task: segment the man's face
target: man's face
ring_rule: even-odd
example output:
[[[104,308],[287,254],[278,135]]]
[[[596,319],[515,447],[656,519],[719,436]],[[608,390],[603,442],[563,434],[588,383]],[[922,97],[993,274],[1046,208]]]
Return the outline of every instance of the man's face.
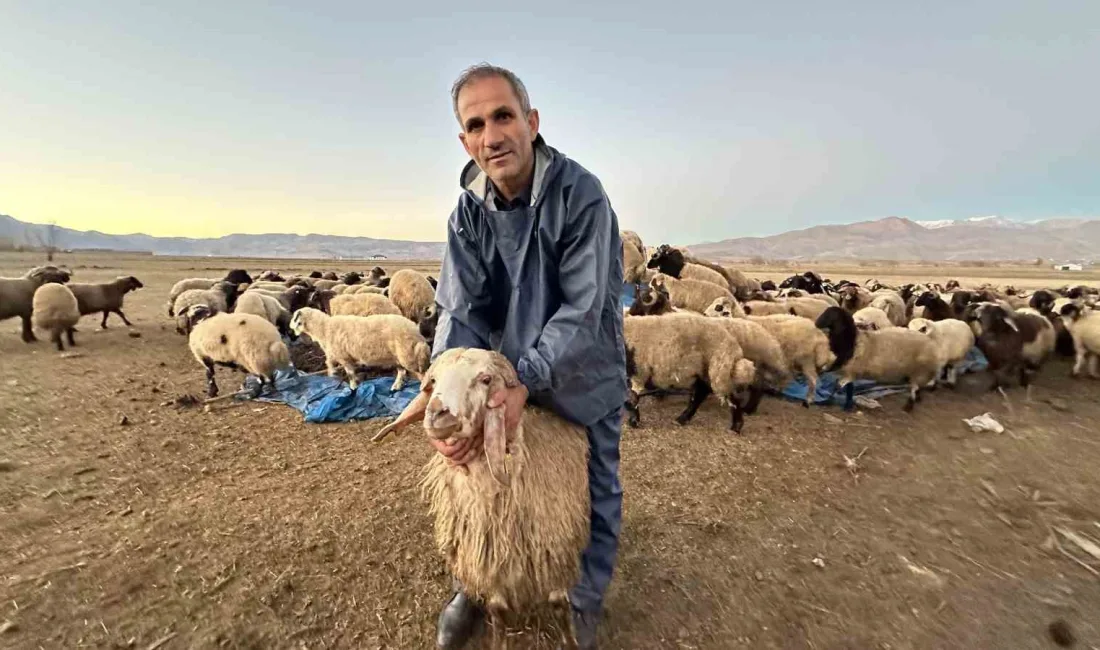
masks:
[[[506,79],[494,76],[478,79],[466,85],[458,96],[458,110],[463,129],[459,137],[469,155],[500,189],[516,193],[522,189],[521,185],[533,168],[533,141],[538,132],[539,120],[537,111],[533,110],[527,115],[523,115],[519,100]]]

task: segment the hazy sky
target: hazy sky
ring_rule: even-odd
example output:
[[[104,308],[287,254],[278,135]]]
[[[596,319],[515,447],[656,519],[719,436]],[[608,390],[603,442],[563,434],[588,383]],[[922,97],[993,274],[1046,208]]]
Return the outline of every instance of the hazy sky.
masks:
[[[118,233],[141,231],[157,235],[214,236],[231,232],[312,232],[441,241],[465,159],[450,106],[449,85],[464,66],[484,59],[514,69],[527,84],[547,141],[599,175],[624,227],[637,230],[647,242],[689,243],[894,215],[930,220],[998,214],[1019,219],[1100,214],[1100,3],[992,0],[977,2],[630,2],[514,2],[515,11],[484,10],[459,3],[377,2],[52,2],[0,0],[0,211],[24,220]]]

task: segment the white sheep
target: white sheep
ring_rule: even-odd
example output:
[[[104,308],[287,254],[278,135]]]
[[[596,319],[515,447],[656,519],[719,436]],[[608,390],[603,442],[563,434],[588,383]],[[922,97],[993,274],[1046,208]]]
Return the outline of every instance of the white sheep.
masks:
[[[1089,376],[1095,379],[1100,379],[1100,327],[1100,313],[1091,311],[1087,312],[1079,305],[1074,303],[1069,303],[1062,306],[1058,312],[1066,328],[1073,340],[1076,358],[1072,373],[1072,377],[1078,377],[1088,365]]]
[[[896,326],[903,327],[907,325],[907,310],[906,303],[897,292],[885,289],[874,292],[871,297],[870,307],[878,308],[885,312],[892,324]]]
[[[374,293],[347,293],[332,297],[329,303],[329,313],[334,316],[340,315],[369,316],[379,314],[391,314],[402,315],[402,313],[390,299],[382,295]]]
[[[877,307],[866,307],[859,310],[853,314],[853,319],[857,327],[862,330],[879,330],[896,326],[891,321],[885,311]]]
[[[502,409],[488,409],[489,396],[501,389],[520,385],[515,370],[502,354],[486,350],[455,348],[443,352],[425,373],[421,391],[394,422],[381,429],[373,441],[420,420],[429,439],[467,439],[482,436],[484,452],[462,467],[452,465],[440,454],[431,454],[420,487],[434,522],[435,543],[452,576],[460,581],[468,595],[486,608],[497,630],[502,615],[561,600],[580,576],[580,558],[590,536],[590,497],[588,483],[588,443],[585,429],[543,408],[530,405],[524,409],[518,426],[512,432],[505,429]]]
[[[927,319],[917,318],[909,321],[908,328],[930,336],[940,352],[946,376],[946,384],[953,387],[956,383],[958,374],[958,365],[963,362],[975,344],[975,336],[971,328],[963,321],[956,319],[946,319],[935,321]]]
[[[307,307],[298,311],[292,316],[290,328],[295,335],[308,334],[324,350],[329,375],[335,377],[337,366],[342,367],[348,377],[350,387],[354,390],[358,385],[356,370],[358,366],[382,369],[397,369],[397,376],[391,390],[398,391],[403,387],[409,372],[419,379],[429,366],[430,350],[416,323],[402,316],[387,314],[368,316],[331,316],[318,309]]]
[[[256,391],[257,396],[268,383],[274,384],[276,371],[290,365],[289,352],[278,331],[274,325],[261,316],[243,313],[218,313],[202,318],[202,312],[208,309],[203,305],[194,305],[188,311],[196,321],[189,335],[189,347],[195,359],[206,368],[207,390],[208,397],[217,397],[218,390],[215,378],[215,365],[241,370],[259,377],[260,383]]]
[[[35,290],[32,301],[32,319],[34,328],[48,333],[59,351],[63,351],[62,334],[66,334],[70,346],[76,346],[73,336],[75,326],[80,318],[80,311],[76,297],[66,285],[58,283],[45,283]]]
[[[398,271],[391,276],[387,294],[388,297],[404,316],[415,323],[419,322],[427,307],[435,302],[435,293],[431,285],[423,275],[413,269],[403,269]]]
[[[282,336],[289,334],[289,324],[291,316],[290,312],[277,298],[262,291],[247,291],[238,298],[234,307],[233,313],[246,313],[261,317],[274,325]]]

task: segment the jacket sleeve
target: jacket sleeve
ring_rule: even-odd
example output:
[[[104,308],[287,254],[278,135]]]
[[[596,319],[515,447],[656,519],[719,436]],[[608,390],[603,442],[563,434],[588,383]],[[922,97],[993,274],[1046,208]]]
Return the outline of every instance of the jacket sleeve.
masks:
[[[446,350],[457,347],[488,349],[490,332],[488,313],[491,303],[486,270],[474,237],[459,205],[448,220],[447,240],[435,299],[441,309],[431,357],[432,361]]]
[[[566,208],[567,225],[563,239],[563,250],[558,264],[562,301],[561,306],[546,324],[535,346],[524,353],[517,363],[517,373],[521,382],[533,393],[547,391],[579,371],[589,362],[606,297],[612,265],[621,263],[620,254],[613,250],[612,243],[617,234],[616,220],[603,189],[594,178],[583,178],[574,190]]]

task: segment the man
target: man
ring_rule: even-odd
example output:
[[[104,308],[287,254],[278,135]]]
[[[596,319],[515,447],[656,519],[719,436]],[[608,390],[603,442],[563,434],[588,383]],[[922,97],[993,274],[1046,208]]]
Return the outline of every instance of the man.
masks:
[[[505,409],[505,427],[514,428],[528,398],[587,428],[590,447],[591,538],[581,558],[581,578],[570,594],[575,639],[581,648],[596,649],[596,628],[617,554],[622,495],[618,474],[621,417],[627,383],[620,296],[623,279],[621,244],[617,218],[596,176],[548,145],[538,133],[539,118],[521,81],[511,71],[484,64],[467,69],[452,86],[453,109],[461,127],[460,140],[471,159],[460,176],[464,191],[448,221],[447,245],[436,298],[441,310],[432,359],[451,347],[498,349],[515,366],[522,385],[491,396],[489,407]],[[437,645],[446,649],[463,646],[484,614],[456,583],[456,593],[443,609],[438,622]],[[432,442],[454,464],[465,464],[482,452],[480,438],[451,444]]]

